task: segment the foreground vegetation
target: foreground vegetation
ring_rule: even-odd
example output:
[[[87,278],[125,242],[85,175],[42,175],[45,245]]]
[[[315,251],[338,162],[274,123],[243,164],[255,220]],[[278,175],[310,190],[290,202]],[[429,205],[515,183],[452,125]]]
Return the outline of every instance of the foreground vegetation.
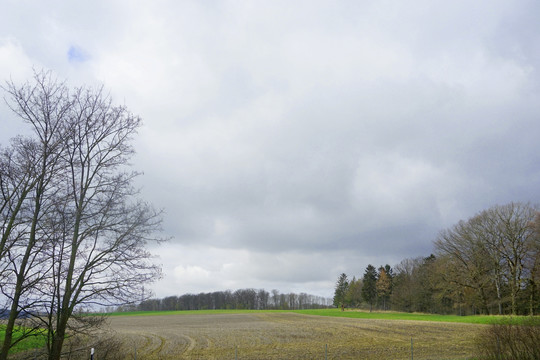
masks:
[[[493,325],[483,329],[478,337],[478,351],[482,359],[508,359],[535,360],[540,359],[540,318],[531,317],[522,320],[519,326],[510,322]]]
[[[27,351],[35,349],[39,349],[44,347],[46,343],[46,338],[44,333],[34,333],[34,336],[26,337],[24,340],[17,342],[19,338],[22,334],[22,329],[16,328],[13,335],[13,342],[17,343],[11,349],[12,353]],[[4,340],[5,334],[5,325],[0,325],[0,342]]]
[[[138,359],[211,358],[233,358],[236,352],[240,358],[278,359],[299,358],[323,358],[326,351],[329,359],[363,358],[367,359],[410,358],[411,342],[413,342],[415,359],[442,357],[446,359],[498,359],[499,354],[506,354],[499,359],[535,359],[536,344],[540,342],[540,317],[520,316],[462,316],[390,312],[372,312],[349,309],[277,310],[240,310],[227,310],[119,312],[109,314],[107,330],[92,333],[92,337],[76,337],[69,340],[69,348],[80,351],[70,355],[72,359],[85,358],[91,346],[97,349],[100,358],[115,359],[132,359],[136,352]],[[44,338],[31,337],[18,344],[14,351],[21,359],[41,352],[45,344]]]

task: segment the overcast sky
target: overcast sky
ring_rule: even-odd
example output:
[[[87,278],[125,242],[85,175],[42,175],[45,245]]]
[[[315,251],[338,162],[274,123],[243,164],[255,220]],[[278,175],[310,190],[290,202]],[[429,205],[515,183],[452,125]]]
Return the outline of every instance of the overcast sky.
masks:
[[[56,1],[0,0],[0,80],[26,81],[32,77],[32,67],[50,69],[73,85],[104,85],[117,103],[122,103],[145,120],[136,139],[137,154],[132,165],[145,173],[138,181],[144,198],[165,211],[164,233],[174,238],[167,244],[152,248],[164,270],[164,279],[152,286],[157,297],[249,287],[311,293],[331,297],[339,273],[361,277],[367,264],[393,266],[405,258],[429,255],[438,232],[493,205],[516,201],[538,203],[540,183],[540,1],[426,1]],[[23,129],[4,104],[0,105],[0,143],[4,143]]]

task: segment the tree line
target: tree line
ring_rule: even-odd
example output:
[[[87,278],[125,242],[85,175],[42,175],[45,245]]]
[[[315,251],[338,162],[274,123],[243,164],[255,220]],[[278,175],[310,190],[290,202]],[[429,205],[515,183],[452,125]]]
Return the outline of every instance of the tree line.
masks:
[[[434,252],[430,256],[405,259],[392,268],[388,265],[377,268],[370,264],[366,268],[362,277],[349,279],[345,273],[341,274],[336,283],[333,300],[334,307],[360,307],[413,312],[426,312],[446,314],[540,314],[540,214],[537,207],[525,203],[513,202],[508,204],[493,206],[440,232],[434,243]]]
[[[298,309],[314,309],[332,307],[332,299],[305,293],[281,293],[275,289],[270,292],[263,289],[256,290],[256,289],[249,288],[232,291],[229,290],[195,294],[186,294],[179,296],[170,296],[160,299],[148,299],[140,302],[138,306],[124,306],[117,309],[120,311],[160,311],[183,310],[204,310],[227,309],[243,309],[258,310],[275,309],[279,310]]]
[[[146,242],[159,240],[161,214],[139,198],[132,182],[138,174],[127,167],[134,151],[131,141],[141,123],[141,119],[131,113],[123,106],[115,106],[102,88],[70,88],[47,71],[35,72],[33,80],[21,85],[9,82],[2,87],[7,95],[6,101],[14,114],[28,126],[30,135],[14,137],[8,145],[0,147],[0,308],[5,316],[2,326],[5,335],[1,338],[0,360],[7,359],[13,346],[28,337],[38,334],[45,335],[48,360],[61,359],[65,339],[100,324],[100,319],[83,314],[94,307],[127,304],[139,299],[143,285],[160,277],[161,269],[151,262],[151,255],[145,250]]]

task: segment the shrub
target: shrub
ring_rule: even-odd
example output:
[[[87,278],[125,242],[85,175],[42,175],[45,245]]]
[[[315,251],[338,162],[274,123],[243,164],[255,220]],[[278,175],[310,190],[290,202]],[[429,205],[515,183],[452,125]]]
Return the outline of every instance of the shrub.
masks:
[[[502,324],[490,325],[481,333],[477,340],[478,351],[481,359],[507,360],[505,359],[519,360],[540,359],[540,319],[532,317],[524,320],[519,324],[514,321],[510,320]]]
[[[121,338],[112,333],[102,333],[92,338],[85,336],[78,335],[69,338],[62,354],[62,359],[77,360],[88,360],[90,357],[90,348],[96,348],[96,359],[121,360],[126,358],[126,350]],[[45,347],[33,349],[10,355],[9,359],[16,360],[26,360],[31,359],[42,360],[46,360],[48,357]]]

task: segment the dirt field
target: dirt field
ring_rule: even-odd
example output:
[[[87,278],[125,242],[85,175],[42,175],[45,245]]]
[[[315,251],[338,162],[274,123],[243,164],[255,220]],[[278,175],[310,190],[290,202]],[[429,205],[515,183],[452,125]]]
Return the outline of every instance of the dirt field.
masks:
[[[127,359],[135,359],[135,352],[137,360],[156,359],[324,359],[327,344],[327,359],[411,359],[411,336],[413,340],[414,359],[467,359],[474,355],[474,338],[482,325],[403,321],[370,320],[313,316],[290,313],[249,314],[180,315],[160,316],[119,316],[110,318],[110,325],[122,342]],[[98,359],[99,349],[96,354]]]

